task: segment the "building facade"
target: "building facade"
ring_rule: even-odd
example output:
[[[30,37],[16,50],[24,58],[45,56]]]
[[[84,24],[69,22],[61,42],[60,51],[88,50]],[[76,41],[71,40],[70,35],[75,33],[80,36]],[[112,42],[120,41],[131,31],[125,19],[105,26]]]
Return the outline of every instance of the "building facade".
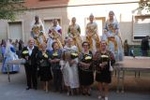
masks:
[[[26,42],[29,38],[30,37],[31,25],[33,21],[35,16],[38,15],[41,19],[44,24],[46,35],[48,32],[48,30],[51,25],[51,22],[54,18],[59,20],[59,23],[62,28],[63,37],[65,37],[70,21],[72,17],[76,17],[77,21],[81,28],[81,36],[85,37],[85,28],[88,21],[89,21],[88,18],[91,13],[95,16],[95,19],[98,25],[99,35],[101,36],[103,29],[104,24],[108,17],[108,12],[111,10],[115,12],[115,16],[118,22],[119,22],[120,29],[122,36],[122,38],[123,42],[126,38],[128,40],[129,44],[134,45],[139,45],[140,43],[140,39],[146,35],[150,35],[150,14],[144,10],[140,10],[138,9],[139,5],[139,0],[21,0],[24,4],[25,6],[29,8],[30,9],[22,14],[18,15],[16,20],[12,22],[7,20],[0,20],[0,29],[1,27],[0,34],[0,39],[6,39],[10,38],[14,40],[17,39],[21,39]]]

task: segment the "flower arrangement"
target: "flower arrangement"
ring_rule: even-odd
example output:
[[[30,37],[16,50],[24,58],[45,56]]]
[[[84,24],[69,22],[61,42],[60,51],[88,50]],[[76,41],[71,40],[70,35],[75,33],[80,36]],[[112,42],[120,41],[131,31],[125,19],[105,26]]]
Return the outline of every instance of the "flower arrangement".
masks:
[[[53,59],[58,58],[58,53],[56,52],[55,51],[52,55],[52,57]]]
[[[72,52],[71,55],[71,59],[74,59],[78,57],[78,53],[76,52]]]
[[[92,56],[87,54],[86,54],[84,58],[84,62],[89,63],[92,61]]]
[[[29,53],[28,50],[24,50],[22,53],[25,55]]]
[[[43,56],[46,58],[48,58],[48,55],[45,53],[43,53]]]
[[[109,56],[107,55],[101,55],[101,58],[102,62],[106,62],[109,61]]]

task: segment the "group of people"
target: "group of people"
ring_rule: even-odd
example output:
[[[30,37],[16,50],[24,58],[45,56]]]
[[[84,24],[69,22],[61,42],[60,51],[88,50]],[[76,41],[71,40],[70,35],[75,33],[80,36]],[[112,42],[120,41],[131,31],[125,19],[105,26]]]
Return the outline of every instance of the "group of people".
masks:
[[[20,66],[18,65],[9,65],[9,69],[8,70],[8,65],[7,63],[13,60],[16,60],[20,58],[20,54],[24,44],[23,45],[23,41],[21,40],[18,41],[17,38],[15,42],[12,41],[12,39],[5,40],[3,39],[0,46],[1,50],[2,63],[1,72],[3,73],[7,73],[7,72],[11,73],[15,73],[19,72],[20,68]]]
[[[95,51],[100,48],[100,40],[104,40],[107,41],[108,45],[108,49],[114,54],[116,60],[119,61],[123,60],[123,55],[124,57],[123,51],[123,47],[119,25],[115,17],[115,15],[113,11],[110,11],[108,15],[109,16],[104,26],[104,31],[101,37],[98,34],[98,26],[95,20],[94,20],[95,18],[93,14],[92,13],[89,17],[89,21],[87,24],[85,28],[85,38],[84,40],[81,36],[81,31],[80,27],[76,22],[76,18],[74,17],[72,18],[71,23],[72,24],[68,25],[68,29],[67,34],[63,34],[65,35],[65,39],[69,38],[68,37],[73,39],[74,44],[78,47],[80,53],[82,51],[81,44],[84,41],[88,41],[90,44],[90,49],[93,53],[97,52]],[[53,20],[53,24],[50,28],[47,35],[46,33],[45,35],[44,26],[42,23],[42,22],[38,16],[35,16],[35,22],[32,28],[31,32],[31,36],[35,39],[36,43],[36,44],[39,48],[40,43],[46,42],[47,43],[47,47],[50,51],[52,48],[52,44],[55,40],[56,41],[59,43],[59,47],[62,48],[63,48],[65,44],[65,40],[63,40],[62,31],[62,27],[61,27],[56,19]]]
[[[95,53],[95,54],[90,50],[90,46],[89,42],[85,41],[82,44],[82,52],[78,52],[78,48],[74,45],[73,40],[71,37],[66,40],[66,44],[62,50],[59,46],[59,43],[55,41],[55,42],[52,43],[52,50],[47,50],[47,46],[46,43],[42,43],[40,47],[42,47],[40,49],[36,46],[34,45],[35,41],[32,37],[28,42],[27,46],[23,48],[22,52],[22,56],[26,61],[25,65],[25,69],[27,80],[27,87],[26,89],[28,90],[32,88],[36,90],[38,85],[37,74],[38,72],[39,77],[43,84],[43,88],[47,93],[49,90],[49,81],[53,79],[54,92],[55,91],[63,92],[62,91],[64,90],[64,86],[67,91],[67,95],[72,95],[81,93],[84,95],[91,95],[91,85],[96,81],[98,82],[98,86],[99,94],[98,98],[100,99],[104,97],[105,97],[105,100],[108,100],[108,92],[109,88],[108,87],[111,82],[111,77],[112,67],[115,62],[114,54],[107,49],[107,44],[105,40],[100,41],[100,49],[98,49]],[[94,73],[96,72],[95,79],[94,77]]]
[[[81,33],[80,25],[76,24],[76,19],[74,16],[72,19],[72,23],[68,26],[68,31],[64,40],[62,38],[62,28],[58,24],[58,22],[55,18],[53,21],[53,26],[49,28],[48,36],[48,40],[45,33],[43,25],[38,16],[35,16],[35,22],[33,25],[31,32],[31,37],[28,42],[27,46],[23,48],[21,55],[26,61],[25,65],[25,69],[27,81],[27,90],[32,88],[36,90],[38,87],[37,74],[43,83],[43,88],[47,93],[49,89],[49,81],[53,79],[54,87],[55,91],[62,91],[65,87],[67,91],[67,95],[72,95],[81,93],[84,95],[91,95],[91,86],[95,80],[98,82],[98,86],[99,94],[98,98],[100,99],[104,97],[107,100],[108,100],[108,93],[109,89],[108,86],[111,81],[111,73],[113,69],[113,64],[117,61],[123,60],[123,51],[121,37],[118,23],[116,19],[113,11],[109,11],[109,18],[106,22],[104,28],[104,32],[101,38],[98,34],[98,28],[97,24],[94,20],[94,16],[92,13],[89,17],[90,22],[86,25],[86,29],[85,40],[83,40],[80,35]],[[94,76],[95,71],[96,75]]]
[[[128,56],[128,50],[123,52],[123,47],[119,25],[116,19],[113,11],[110,11],[108,15],[109,16],[105,23],[104,27],[104,31],[101,37],[98,34],[98,25],[94,20],[94,16],[92,13],[89,17],[89,23],[87,23],[85,30],[85,39],[80,37],[81,31],[80,26],[76,23],[76,19],[74,16],[71,21],[72,23],[68,26],[68,30],[66,35],[65,33],[65,38],[63,41],[62,34],[62,27],[58,23],[57,19],[54,18],[52,28],[51,26],[47,34],[45,33],[44,26],[42,22],[39,17],[40,16],[35,16],[35,22],[33,22],[31,30],[31,37],[28,41],[27,46],[21,47],[19,49],[18,55],[14,45],[13,45],[9,39],[6,43],[1,44],[2,50],[2,55],[4,59],[3,63],[2,72],[8,72],[6,62],[12,60],[20,58],[24,58],[26,62],[24,64],[25,72],[26,74],[27,86],[26,90],[33,89],[38,90],[38,77],[43,85],[43,90],[47,92],[49,91],[49,87],[53,87],[48,83],[53,80],[54,91],[62,92],[65,88],[68,95],[80,94],[91,96],[91,86],[96,80],[98,91],[99,91],[98,95],[98,99],[103,99],[108,100],[109,87],[109,83],[111,83],[111,77],[114,63],[118,61],[123,61],[124,52]],[[146,37],[142,42],[141,46],[143,55],[147,55],[147,50],[145,44],[148,45],[147,43],[149,37]],[[15,67],[11,67],[13,71],[19,71],[19,65],[11,65]],[[126,39],[124,47],[129,48],[127,44],[128,44]],[[16,46],[18,47],[18,43]]]
[[[80,26],[76,23],[76,19],[74,16],[71,21],[72,23],[68,27],[68,31],[63,41],[62,34],[62,27],[58,23],[57,19],[53,19],[53,26],[49,28],[48,34],[45,34],[44,26],[40,20],[39,16],[35,16],[35,21],[32,25],[31,32],[31,37],[28,42],[27,46],[23,47],[21,52],[19,53],[21,58],[24,58],[26,61],[24,65],[25,66],[25,70],[27,82],[27,90],[32,89],[32,88],[36,90],[38,87],[38,76],[43,83],[43,88],[47,93],[49,90],[49,81],[53,79],[54,87],[55,91],[63,92],[64,86],[67,91],[67,95],[72,95],[80,93],[84,95],[91,95],[91,86],[95,80],[99,83],[97,84],[99,92],[98,99],[104,98],[108,100],[109,83],[111,83],[111,73],[113,69],[113,64],[117,61],[123,61],[123,47],[119,27],[118,23],[116,19],[113,11],[110,11],[108,15],[109,17],[106,22],[104,28],[104,32],[101,37],[98,34],[98,25],[94,20],[94,16],[92,13],[89,17],[89,23],[87,23],[85,31],[85,40],[80,37],[81,31]],[[16,54],[16,51],[9,45],[10,48],[5,50],[13,52],[12,54]]]

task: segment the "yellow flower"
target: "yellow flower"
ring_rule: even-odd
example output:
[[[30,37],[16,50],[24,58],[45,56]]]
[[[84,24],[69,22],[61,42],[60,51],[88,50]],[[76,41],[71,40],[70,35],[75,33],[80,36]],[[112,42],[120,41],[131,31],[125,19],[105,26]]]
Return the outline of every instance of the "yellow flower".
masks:
[[[54,55],[52,56],[58,56],[58,53],[56,52],[52,54]]]
[[[45,53],[42,55],[46,58],[48,58],[48,55]]]
[[[74,55],[72,56],[78,56],[78,53],[74,53],[76,52],[70,54]]]
[[[101,55],[102,58],[108,58],[108,56],[106,55]]]
[[[107,55],[101,55],[102,61],[103,62],[108,61],[109,60],[109,56]]]
[[[86,58],[85,56],[85,60],[88,60],[93,58],[91,56],[87,56]]]
[[[26,50],[21,53],[25,54],[28,54],[29,52]]]

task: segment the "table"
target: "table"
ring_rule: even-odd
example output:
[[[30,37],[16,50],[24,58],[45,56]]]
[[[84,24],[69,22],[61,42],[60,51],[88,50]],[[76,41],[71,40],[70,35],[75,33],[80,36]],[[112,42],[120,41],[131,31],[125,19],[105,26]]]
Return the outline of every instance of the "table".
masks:
[[[13,65],[12,64],[16,65],[20,65],[25,63],[25,59],[16,59],[18,60],[13,60],[9,61],[5,64],[7,64],[7,70],[8,80],[10,83],[10,76],[9,69],[9,65]]]
[[[133,71],[137,72],[138,70],[138,72],[145,71],[150,71],[150,57],[134,57],[136,58],[132,57],[129,57],[125,56],[123,61],[119,62],[116,63],[114,67],[116,72],[117,72],[117,92],[121,92],[119,90],[121,89],[122,94],[124,91],[124,85],[125,71]]]

